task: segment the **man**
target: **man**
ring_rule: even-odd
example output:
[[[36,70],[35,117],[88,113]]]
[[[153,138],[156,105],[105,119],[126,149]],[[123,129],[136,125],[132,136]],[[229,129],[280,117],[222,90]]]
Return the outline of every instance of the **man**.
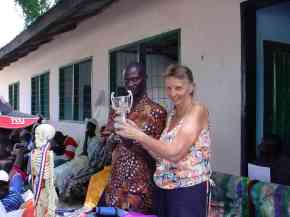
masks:
[[[28,179],[27,166],[29,157],[27,152],[27,144],[23,143],[17,143],[15,144],[11,153],[11,158],[13,159],[13,163],[12,168],[8,165],[6,169],[5,167],[4,170],[9,171],[10,183],[10,190],[13,190],[14,192],[23,193],[24,189],[24,184]]]
[[[152,206],[152,179],[155,163],[148,153],[138,145],[135,141],[123,139],[116,139],[115,136],[113,147],[114,145],[112,164],[112,172],[110,180],[99,205],[113,206],[129,210],[145,213],[150,213]],[[150,100],[146,93],[146,75],[144,66],[138,63],[131,63],[125,70],[124,76],[125,86],[128,90],[132,91],[133,97],[133,105],[131,111],[128,115],[127,118],[132,120],[149,135],[150,135],[158,139],[165,125],[166,119],[166,111],[159,105]],[[112,134],[108,139],[109,132],[112,132],[115,117],[117,116],[114,111],[111,111],[107,125],[102,134],[103,136],[108,138],[107,143],[111,143]]]
[[[6,212],[8,212],[19,209],[20,207],[24,202],[24,201],[20,193],[22,192],[19,192],[15,191],[15,189],[21,189],[21,188],[13,186],[13,184],[9,186],[9,176],[7,172],[3,170],[0,170],[0,199],[1,205],[5,208]],[[10,187],[10,191],[9,189]]]
[[[62,132],[58,131],[55,134],[55,135],[51,142],[52,148],[55,154],[54,166],[56,167],[74,158],[75,155],[75,151],[78,146],[78,143],[71,137],[67,135],[65,136]]]

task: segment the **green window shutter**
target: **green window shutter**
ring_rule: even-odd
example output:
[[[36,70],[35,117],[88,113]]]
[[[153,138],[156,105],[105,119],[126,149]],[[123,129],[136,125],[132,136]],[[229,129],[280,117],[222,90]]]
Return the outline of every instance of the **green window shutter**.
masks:
[[[73,75],[74,79],[73,78],[74,83],[73,90],[74,95],[72,96],[74,97],[73,104],[73,120],[80,120],[79,115],[81,111],[80,110],[80,79],[79,64],[75,64],[74,67],[74,71]]]
[[[92,63],[91,59],[68,66],[64,67],[60,69],[59,84],[59,120],[67,120],[82,121],[86,118],[91,117],[91,75]]]
[[[15,110],[18,111],[19,109],[19,82],[15,82],[17,83],[10,84],[8,88],[9,94],[9,103],[12,107],[14,111]]]
[[[38,77],[33,77],[31,80],[31,112],[34,116],[35,115],[39,113],[39,90],[38,92],[39,88],[39,81]]]
[[[13,103],[14,110],[18,111],[19,109],[19,83],[20,82],[14,84],[14,105]]]
[[[49,117],[49,73],[44,73],[46,74],[42,74],[39,79],[40,81],[40,114],[41,114],[46,118],[48,119]]]
[[[49,72],[36,76],[31,79],[31,113],[34,115],[40,114],[47,119],[49,119]]]
[[[116,82],[117,84],[117,52],[113,52],[111,53],[110,54],[110,73],[109,71],[110,75],[110,92],[116,91],[117,86]]]
[[[74,94],[75,92],[74,99],[74,120],[82,121],[86,118],[90,118],[91,116],[91,68],[92,68],[91,64],[91,60],[87,60],[75,65],[74,78]]]
[[[73,67],[72,65],[60,69],[59,88],[59,119],[62,120],[73,120],[72,116],[73,108],[72,110],[73,100],[73,91],[72,93],[73,85]]]
[[[64,71],[65,70],[61,69],[59,71],[59,120],[63,120],[64,118],[64,100],[63,96],[64,92]]]
[[[9,85],[9,103],[12,107],[13,103],[13,85]]]

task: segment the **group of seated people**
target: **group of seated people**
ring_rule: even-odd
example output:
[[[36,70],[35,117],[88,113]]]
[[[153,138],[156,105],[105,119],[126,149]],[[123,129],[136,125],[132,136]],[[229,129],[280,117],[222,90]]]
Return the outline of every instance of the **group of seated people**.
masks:
[[[79,200],[84,198],[87,185],[91,176],[101,169],[105,164],[110,164],[110,151],[108,146],[105,146],[100,135],[100,131],[97,120],[92,118],[87,120],[86,129],[83,143],[79,145],[77,143],[71,136],[64,136],[61,132],[57,131],[53,140],[51,141],[53,150],[55,154],[55,167],[54,171],[55,179],[55,185],[58,193],[61,200],[69,202],[72,200]]]
[[[54,154],[54,169],[55,187],[60,200],[67,202],[84,200],[90,177],[111,161],[108,146],[104,146],[100,134],[100,129],[96,120],[92,118],[86,121],[86,128],[83,142],[79,144],[74,138],[60,131],[56,131],[54,138],[50,142],[52,150]],[[24,202],[22,195],[28,189],[32,190],[32,186],[30,177],[31,171],[30,158],[30,154],[35,147],[34,138],[35,125],[28,128],[13,130],[0,129],[0,211],[2,206],[8,212],[19,209]]]
[[[1,206],[8,212],[19,209],[24,201],[22,195],[28,187],[29,161],[29,153],[33,148],[33,146],[31,134],[28,129],[14,130],[9,133],[9,131],[1,129],[0,132],[0,203],[0,209],[1,211]]]

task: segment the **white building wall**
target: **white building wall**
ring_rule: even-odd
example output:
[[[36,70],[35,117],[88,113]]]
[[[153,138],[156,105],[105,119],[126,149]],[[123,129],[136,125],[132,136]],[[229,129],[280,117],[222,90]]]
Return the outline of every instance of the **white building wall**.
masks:
[[[113,48],[130,43],[168,31],[181,28],[181,61],[192,69],[197,82],[198,98],[209,106],[213,142],[212,146],[213,152],[213,167],[217,170],[234,174],[240,174],[240,137],[241,125],[240,121],[241,111],[241,80],[240,61],[241,57],[240,20],[240,0],[221,0],[217,1],[207,0],[148,0],[144,1],[122,0],[113,4],[101,14],[84,22],[75,30],[55,37],[53,41],[40,47],[40,48],[1,71],[0,90],[1,95],[8,98],[8,84],[20,80],[20,110],[24,112],[30,112],[31,96],[30,80],[33,75],[50,70],[50,115],[52,124],[79,139],[85,130],[83,124],[70,122],[58,122],[58,87],[59,67],[87,57],[93,56],[92,98],[95,99],[100,90],[105,90],[108,94],[109,86],[109,64],[108,51]]]

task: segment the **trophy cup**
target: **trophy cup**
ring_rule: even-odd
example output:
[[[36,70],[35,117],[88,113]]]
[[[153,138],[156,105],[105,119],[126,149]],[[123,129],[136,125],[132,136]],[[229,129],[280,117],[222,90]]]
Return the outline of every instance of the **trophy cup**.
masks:
[[[123,87],[119,87],[117,90],[117,96],[115,96],[115,92],[112,92],[111,95],[111,99],[112,107],[118,115],[119,113],[123,122],[127,121],[126,120],[126,114],[129,113],[132,107],[133,103],[133,95],[131,91],[129,90],[127,90]]]

